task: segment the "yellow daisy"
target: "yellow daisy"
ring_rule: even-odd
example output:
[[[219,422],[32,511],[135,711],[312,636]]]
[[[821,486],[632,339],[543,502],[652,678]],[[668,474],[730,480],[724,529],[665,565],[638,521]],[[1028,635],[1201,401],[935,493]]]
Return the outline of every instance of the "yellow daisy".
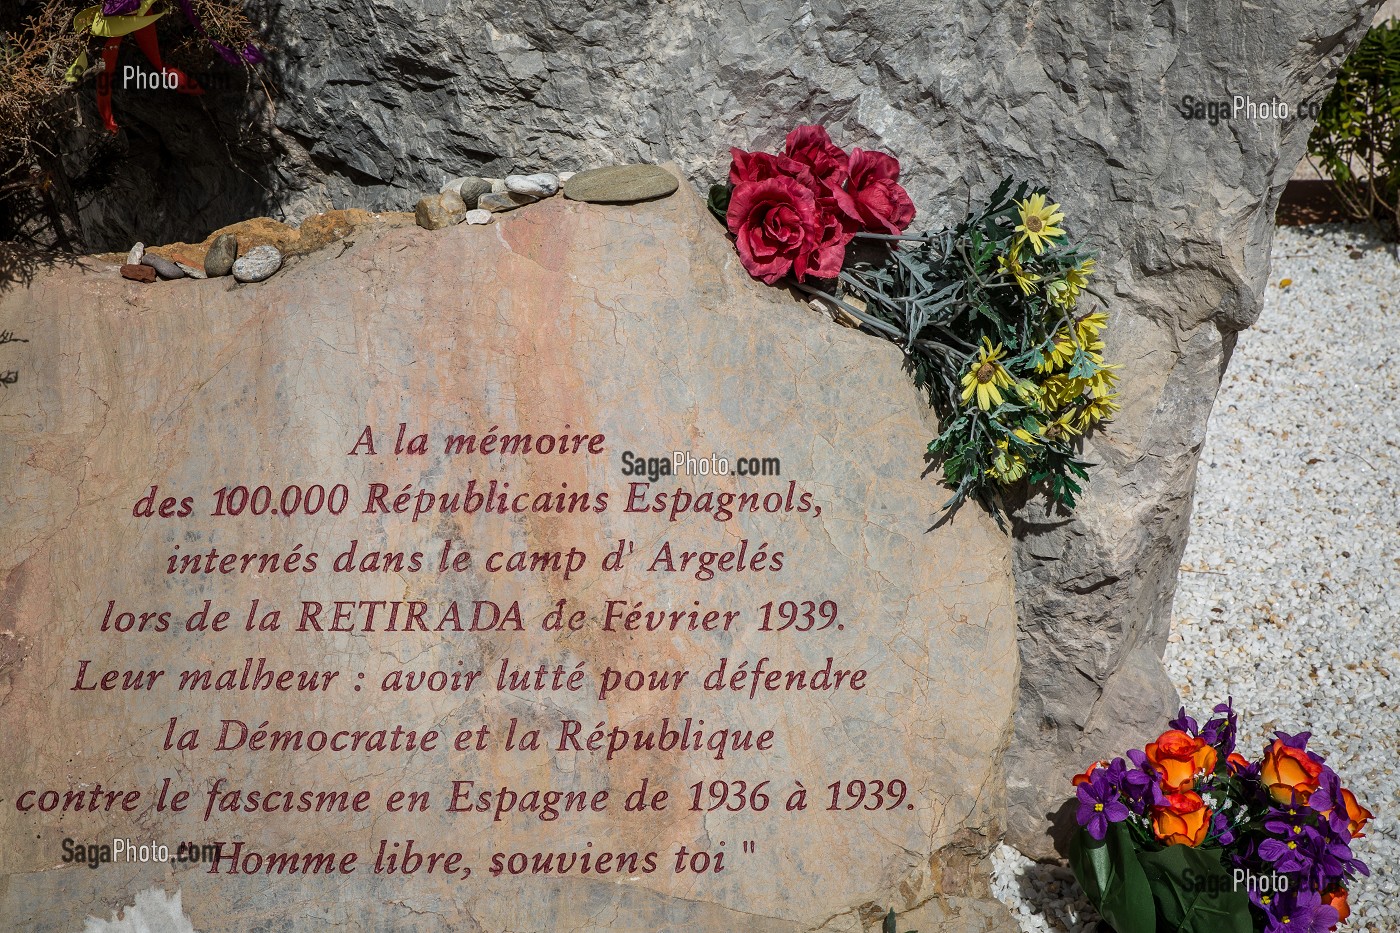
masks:
[[[1036,255],[1040,255],[1046,245],[1053,239],[1064,235],[1064,231],[1056,225],[1065,218],[1058,204],[1047,204],[1045,196],[1038,193],[1032,195],[1023,202],[1017,202],[1020,212],[1021,223],[1014,229],[1024,240],[1029,241]]]
[[[1034,290],[1034,284],[1040,280],[1041,276],[1024,269],[1019,260],[1019,244],[1012,248],[1008,256],[998,256],[998,270],[1001,274],[1012,276],[1025,295],[1030,295]]]
[[[986,473],[1004,484],[1014,483],[1025,475],[1027,468],[1027,463],[1024,457],[1011,451],[1007,440],[1003,439],[996,443],[996,452],[991,465],[987,469]]]
[[[1075,349],[1075,341],[1067,329],[1062,329],[1054,335],[1053,343],[1045,351],[1045,356],[1043,360],[1036,368],[1039,373],[1049,373],[1069,365],[1073,357]]]
[[[1072,288],[1076,296],[1087,286],[1089,277],[1095,272],[1096,259],[1088,258],[1071,268],[1066,274],[1066,281]]]
[[[1016,383],[1000,361],[1006,356],[1006,350],[1000,343],[994,348],[988,338],[984,337],[976,357],[971,361],[968,372],[962,377],[961,383],[963,387],[962,401],[966,403],[976,396],[977,405],[985,411],[1003,403],[1002,390],[1010,388]]]
[[[1067,279],[1050,281],[1045,287],[1048,299],[1053,305],[1063,308],[1072,308],[1076,302],[1076,293],[1070,285]]]
[[[1088,388],[1091,394],[1102,397],[1116,397],[1117,379],[1116,371],[1121,368],[1121,364],[1110,365],[1101,363],[1096,373],[1088,379]]]
[[[1075,419],[1073,413],[1066,411],[1062,411],[1050,421],[1041,425],[1038,432],[1041,438],[1047,441],[1052,442],[1074,437],[1081,433],[1075,426]]]
[[[1107,325],[1107,315],[1100,310],[1080,317],[1075,320],[1075,332],[1081,344],[1088,345],[1098,342],[1100,335]]]
[[[1116,394],[1112,393],[1101,395],[1091,393],[1080,401],[1075,419],[1075,426],[1081,433],[1093,425],[1110,419],[1121,407],[1115,402]]]

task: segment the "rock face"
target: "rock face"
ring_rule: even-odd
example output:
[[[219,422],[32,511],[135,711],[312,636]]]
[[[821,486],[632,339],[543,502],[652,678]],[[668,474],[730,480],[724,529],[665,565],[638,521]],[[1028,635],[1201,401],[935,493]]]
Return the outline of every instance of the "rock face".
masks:
[[[154,789],[167,775],[195,790],[188,814],[143,810],[142,832],[158,839],[237,839],[254,852],[359,851],[363,872],[347,878],[221,873],[161,864],[112,871],[52,870],[56,838],[104,839],[129,817],[1,810],[0,915],[23,930],[69,932],[161,884],[200,933],[323,924],[348,929],[870,933],[892,906],[907,928],[965,933],[1015,933],[1009,913],[989,897],[986,855],[1002,833],[1005,783],[999,762],[1012,731],[1018,660],[1009,540],[975,509],[930,532],[943,492],[923,478],[922,448],[934,427],[892,344],[833,324],[784,292],[751,281],[698,196],[687,188],[669,199],[623,208],[551,198],[477,227],[362,229],[344,251],[311,253],[256,289],[211,279],[136,290],[109,273],[62,269],[0,295],[0,327],[26,336],[12,360],[21,377],[0,400],[4,490],[10,509],[0,553],[0,617],[14,637],[0,643],[0,789],[56,784]],[[327,628],[248,631],[114,635],[99,628],[108,605],[196,609],[205,601],[246,606],[297,608],[309,600],[403,600],[520,600],[530,628],[470,632]],[[693,690],[581,693],[380,691],[386,672],[499,668],[549,658],[552,665],[693,671]],[[777,738],[763,754],[603,753],[585,749],[503,750],[508,718],[557,733],[564,717],[640,729],[695,716],[707,728],[773,729]],[[287,727],[493,728],[487,747],[401,754],[218,752],[210,747],[224,716]],[[779,456],[780,477],[661,477],[642,492],[763,492],[764,510],[719,516],[623,510],[640,477],[625,474],[622,452],[664,453]],[[509,481],[511,493],[609,493],[604,512],[365,514],[363,500],[372,482],[461,492],[468,482]],[[212,490],[236,477],[251,483],[345,483],[356,503],[332,515],[212,517]],[[201,814],[211,779],[242,789],[363,787],[377,794],[371,813]],[[613,805],[548,821],[521,813],[445,812],[454,779],[494,788],[615,789]],[[723,657],[772,669],[867,668],[869,685],[850,695],[702,689],[697,681]],[[173,684],[183,669],[242,667],[245,655],[277,669],[338,667],[342,679],[324,692],[196,693]],[[661,851],[662,867],[628,877],[491,874],[491,853]],[[196,549],[320,551],[322,571],[221,576],[167,574],[166,554],[187,554]],[[565,430],[606,436],[598,456],[443,454],[444,435]],[[603,598],[654,608],[709,602],[743,609],[733,630],[603,631]],[[574,577],[437,570],[444,538],[489,568],[486,554],[579,546],[591,559]],[[647,567],[660,542],[679,548],[783,550],[782,574],[679,572]],[[468,852],[473,877],[371,875],[376,839]],[[69,691],[79,651],[98,670],[169,668],[171,685],[112,698]],[[839,605],[840,624],[802,635],[762,631],[759,606],[804,593]],[[690,811],[693,781],[773,779],[760,812]],[[432,548],[425,573],[330,570],[351,538],[363,549],[403,552]],[[191,518],[141,519],[133,507],[151,489],[199,498]],[[885,780],[884,803],[829,811],[829,782]],[[679,801],[665,813],[623,813],[620,796],[647,780]],[[730,867],[722,873],[674,873],[676,845],[720,850]],[[545,637],[539,621],[561,596],[590,615],[579,627]],[[432,789],[430,812],[386,811],[382,795],[398,787]],[[199,748],[161,753],[170,715],[209,734]],[[432,452],[411,458],[393,452],[398,423],[432,433]],[[596,564],[620,540],[633,541],[639,556],[614,572]],[[809,488],[822,512],[785,513],[784,495]],[[797,779],[811,794],[806,811],[786,810]],[[380,433],[376,453],[355,446],[365,423]]]
[[[1099,467],[1076,516],[1046,515],[1039,500],[1018,507],[1015,528],[1024,680],[1011,773],[1012,841],[1034,856],[1053,856],[1050,828],[1071,776],[1087,762],[1155,735],[1175,696],[1160,667],[1198,453],[1218,382],[1238,332],[1259,314],[1278,193],[1304,151],[1310,120],[1186,120],[1177,109],[1185,96],[1231,104],[1226,92],[1298,105],[1323,99],[1336,68],[1371,20],[1377,0],[1301,0],[1262,17],[1229,4],[1132,8],[1102,0],[1052,0],[1028,10],[933,0],[874,0],[861,6],[725,0],[677,8],[630,2],[591,6],[548,2],[526,18],[510,0],[483,0],[466,10],[406,7],[388,0],[267,0],[267,22],[276,36],[297,36],[273,60],[284,86],[274,124],[277,174],[263,182],[294,215],[330,205],[399,209],[444,176],[585,168],[628,161],[675,161],[700,185],[724,176],[729,145],[771,149],[796,122],[822,122],[842,144],[884,147],[898,154],[922,224],[945,225],[1007,173],[1051,185],[1075,232],[1100,251],[1098,288],[1116,317],[1108,349],[1123,364],[1123,414],[1087,450]],[[111,230],[111,249],[151,235],[116,217],[94,217],[92,230]],[[229,170],[228,192],[247,192],[248,181]],[[172,132],[171,148],[189,145],[189,134]]]

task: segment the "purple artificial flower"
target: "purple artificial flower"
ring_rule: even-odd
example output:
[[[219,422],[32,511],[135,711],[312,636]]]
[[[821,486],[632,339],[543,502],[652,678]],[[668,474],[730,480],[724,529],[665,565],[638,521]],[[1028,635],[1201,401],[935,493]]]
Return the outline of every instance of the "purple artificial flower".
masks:
[[[266,56],[257,47],[250,43],[247,43],[242,51],[241,56],[246,63],[252,65],[260,64],[266,60]]]
[[[1236,836],[1224,812],[1215,812],[1212,823],[1212,832],[1221,846],[1230,846],[1235,842]]]
[[[1318,764],[1324,764],[1326,758],[1307,749],[1307,744],[1311,736],[1311,732],[1301,732],[1293,735],[1280,731],[1276,731],[1275,735],[1285,745],[1306,753],[1311,760]]]
[[[1196,720],[1188,715],[1183,705],[1179,710],[1177,718],[1172,720],[1168,724],[1169,728],[1185,732],[1194,737],[1199,734],[1199,728]]]
[[[1225,757],[1235,750],[1237,734],[1238,718],[1232,707],[1233,697],[1228,697],[1226,703],[1215,705],[1213,712],[1221,715],[1208,721],[1199,734],[1207,743],[1215,747],[1221,757]]]
[[[1325,767],[1319,777],[1318,787],[1310,796],[1307,806],[1316,812],[1333,836],[1348,842],[1351,838],[1345,803],[1341,793],[1342,789],[1338,776],[1330,767]]]
[[[1161,789],[1159,776],[1142,749],[1131,749],[1127,754],[1135,767],[1130,770],[1123,766],[1121,789],[1131,810],[1141,816],[1146,816],[1154,806],[1164,806],[1167,801]],[[1116,759],[1121,763],[1122,759]]]
[[[231,48],[217,41],[210,40],[210,44],[218,55],[226,62],[233,65],[240,64],[240,58]]]
[[[141,0],[104,0],[101,6],[102,16],[114,16],[135,14],[139,9]]]
[[[1340,923],[1340,916],[1335,908],[1322,904],[1320,895],[1315,891],[1301,889],[1282,893],[1273,897],[1269,906],[1265,907],[1266,921],[1263,933],[1326,933],[1332,927]]]
[[[1347,881],[1358,873],[1369,875],[1369,870],[1365,864],[1352,856],[1350,848],[1346,843],[1333,838],[1327,838],[1323,833],[1317,833],[1307,842],[1307,855],[1313,861],[1309,875],[1310,885],[1317,890],[1324,890]]]
[[[1089,779],[1078,786],[1076,792],[1080,802],[1077,814],[1077,820],[1095,840],[1102,840],[1106,837],[1108,824],[1128,819],[1129,811],[1120,798],[1119,786],[1109,768],[1094,769]]]
[[[1317,832],[1310,827],[1306,829],[1298,828],[1296,833],[1290,833],[1284,838],[1268,838],[1259,843],[1259,857],[1269,863],[1275,872],[1305,874],[1311,872],[1314,864],[1312,856],[1313,842]]]

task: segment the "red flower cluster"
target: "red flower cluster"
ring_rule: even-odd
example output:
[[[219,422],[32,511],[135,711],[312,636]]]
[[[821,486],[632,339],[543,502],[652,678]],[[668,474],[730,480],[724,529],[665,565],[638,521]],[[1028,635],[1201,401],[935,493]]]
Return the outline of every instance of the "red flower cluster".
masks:
[[[846,247],[857,232],[900,233],[911,223],[916,209],[898,180],[900,167],[897,159],[884,153],[854,148],[849,154],[834,144],[821,126],[798,126],[788,135],[782,156],[733,149],[729,181],[733,187],[726,216],[728,229],[736,236],[738,253],[747,272],[771,285],[790,273],[798,280],[836,277],[844,262]]]

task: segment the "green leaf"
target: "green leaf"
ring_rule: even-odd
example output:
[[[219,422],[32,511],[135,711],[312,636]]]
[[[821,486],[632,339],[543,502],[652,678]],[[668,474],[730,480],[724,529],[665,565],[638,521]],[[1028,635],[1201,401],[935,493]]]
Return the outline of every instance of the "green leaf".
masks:
[[[712,185],[709,190],[707,201],[707,206],[711,213],[723,223],[727,223],[727,210],[732,192],[732,188],[728,183]]]
[[[1091,902],[1118,933],[1157,933],[1156,914],[1152,891],[1124,823],[1110,823],[1105,840],[1096,841],[1081,827],[1071,840],[1069,856],[1070,866]]]
[[[1138,854],[1139,861],[1157,902],[1163,920],[1171,930],[1181,933],[1252,933],[1253,925],[1247,892],[1236,889],[1230,872],[1221,864],[1221,849],[1178,845],[1169,846],[1157,852],[1142,852]]]

